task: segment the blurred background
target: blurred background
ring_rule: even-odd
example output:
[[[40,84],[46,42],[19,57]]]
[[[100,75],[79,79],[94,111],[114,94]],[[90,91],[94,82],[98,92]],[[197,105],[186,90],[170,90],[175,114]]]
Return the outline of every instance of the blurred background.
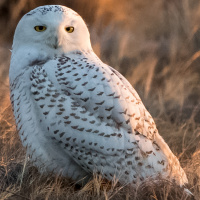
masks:
[[[0,150],[2,159],[1,163],[9,163],[14,160],[17,162],[22,162],[24,154],[22,150],[17,136],[9,99],[9,84],[8,75],[13,35],[18,22],[23,15],[35,7],[47,4],[60,4],[71,8],[79,13],[85,21],[90,31],[92,45],[95,52],[101,59],[104,62],[121,72],[130,82],[138,92],[144,104],[155,120],[159,131],[169,145],[172,150],[178,157],[188,176],[190,184],[193,185],[193,192],[200,194],[200,150],[199,146],[200,126],[200,1],[198,0],[127,0],[27,0],[0,0],[0,108],[0,143],[5,146]]]

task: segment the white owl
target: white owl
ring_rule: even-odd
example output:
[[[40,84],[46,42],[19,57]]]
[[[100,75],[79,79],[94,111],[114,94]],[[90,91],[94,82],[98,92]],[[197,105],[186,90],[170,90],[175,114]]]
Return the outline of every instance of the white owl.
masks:
[[[187,183],[187,178],[180,164],[158,132],[153,119],[144,106],[139,96],[130,84],[119,72],[102,62],[94,53],[91,46],[89,33],[86,25],[82,18],[74,11],[66,7],[57,5],[39,7],[31,11],[22,18],[15,31],[9,76],[10,80],[11,99],[18,131],[23,144],[34,165],[44,172],[54,171],[75,180],[79,180],[85,177],[89,178],[94,172],[99,173],[105,178],[109,180],[116,176],[121,184],[140,184],[149,178],[154,179],[160,177],[175,181],[181,186]]]

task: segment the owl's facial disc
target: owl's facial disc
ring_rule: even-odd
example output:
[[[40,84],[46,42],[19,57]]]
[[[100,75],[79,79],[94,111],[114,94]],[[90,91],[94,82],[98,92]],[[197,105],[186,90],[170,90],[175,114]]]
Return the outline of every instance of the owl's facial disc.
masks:
[[[82,18],[74,11],[68,8],[61,6],[55,6],[55,12],[58,7],[61,9],[54,13],[54,6],[48,6],[52,8],[52,10],[45,11],[46,6],[37,8],[24,16],[20,21],[16,29],[13,45],[13,50],[23,47],[22,48],[28,50],[24,46],[34,49],[38,51],[47,52],[51,55],[54,54],[61,54],[79,50],[82,51],[87,51],[92,49],[90,41],[90,35],[86,25]]]

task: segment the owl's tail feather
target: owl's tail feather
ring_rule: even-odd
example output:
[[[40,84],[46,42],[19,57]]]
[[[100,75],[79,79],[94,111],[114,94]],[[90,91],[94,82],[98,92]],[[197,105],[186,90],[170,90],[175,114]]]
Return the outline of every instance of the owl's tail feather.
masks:
[[[169,176],[176,181],[176,183],[180,185],[181,186],[183,186],[188,183],[188,180],[184,171],[180,165],[180,163],[178,159],[172,152],[167,144],[162,137],[158,134],[156,134],[154,140],[156,143],[160,148],[163,153],[166,157],[168,163],[167,170]]]

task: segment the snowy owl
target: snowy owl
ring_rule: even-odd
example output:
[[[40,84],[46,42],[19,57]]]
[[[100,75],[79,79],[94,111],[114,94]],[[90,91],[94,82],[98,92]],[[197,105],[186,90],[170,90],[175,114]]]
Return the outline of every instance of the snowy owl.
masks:
[[[48,5],[39,7],[24,15],[17,26],[14,37],[9,75],[10,82],[11,100],[17,127],[22,143],[27,149],[27,153],[35,166],[43,172],[52,172],[77,180],[90,178],[94,172],[99,173],[106,179],[111,180],[115,177],[123,184],[140,184],[149,178],[154,179],[161,177],[170,180],[174,180],[181,186],[188,182],[184,171],[181,167],[179,161],[159,134],[153,119],[146,109],[137,93],[127,80],[117,71],[104,63],[96,56],[91,47],[89,31],[81,16],[69,8],[57,5]]]

